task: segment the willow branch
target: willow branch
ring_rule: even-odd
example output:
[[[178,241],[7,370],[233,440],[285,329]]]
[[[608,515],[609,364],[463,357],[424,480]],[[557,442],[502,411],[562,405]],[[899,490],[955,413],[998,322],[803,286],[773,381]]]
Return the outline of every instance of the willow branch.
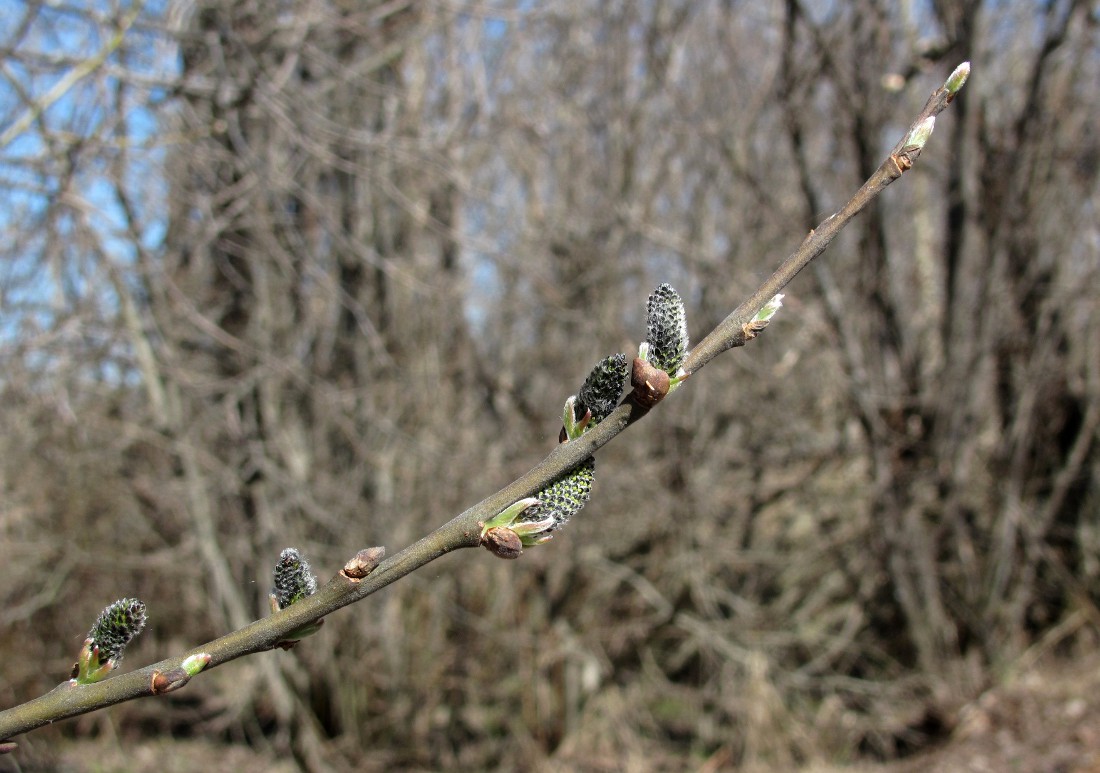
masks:
[[[473,506],[396,555],[382,561],[383,548],[363,549],[318,592],[250,625],[177,656],[98,683],[77,685],[67,682],[40,697],[0,713],[0,739],[7,739],[50,723],[137,698],[163,694],[184,686],[195,674],[186,668],[198,657],[205,661],[204,671],[236,659],[284,645],[294,632],[378,591],[448,552],[480,545],[482,524],[514,503],[541,490],[557,478],[577,466],[650,411],[631,395],[593,429],[556,447],[543,461],[511,484]],[[691,376],[722,352],[749,342],[758,332],[751,324],[759,312],[811,261],[822,253],[845,225],[914,164],[931,132],[935,117],[946,108],[966,80],[970,64],[964,63],[935,91],[908,130],[873,175],[840,210],[823,221],[780,266],[771,277],[700,342],[684,361],[685,372]],[[14,749],[14,744],[0,742],[0,753]]]

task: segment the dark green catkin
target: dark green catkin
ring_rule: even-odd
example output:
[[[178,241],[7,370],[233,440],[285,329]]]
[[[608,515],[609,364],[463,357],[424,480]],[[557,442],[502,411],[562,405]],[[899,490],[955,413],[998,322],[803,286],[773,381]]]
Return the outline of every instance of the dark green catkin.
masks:
[[[654,366],[672,375],[676,373],[685,358],[689,343],[685,311],[683,301],[671,285],[664,283],[657,287],[649,297],[647,304],[647,340],[649,347],[648,361]]]
[[[625,382],[628,376],[629,370],[626,354],[618,353],[601,360],[591,371],[578,392],[574,412],[577,421],[582,418],[586,410],[591,411],[591,422],[595,424],[607,417],[617,405],[622,394]]]
[[[274,586],[271,593],[279,609],[283,609],[300,600],[316,592],[317,582],[308,562],[296,548],[286,548],[281,553],[274,570]]]
[[[99,662],[120,661],[124,650],[128,643],[143,630],[146,620],[146,606],[139,599],[125,598],[116,601],[102,611],[86,637],[92,641],[92,647],[98,647]]]
[[[523,520],[535,520],[548,515],[553,518],[555,524],[547,530],[552,531],[562,528],[571,517],[581,510],[590,498],[594,477],[595,457],[589,457],[571,470],[558,478],[535,495],[541,503],[529,509],[524,515]]]

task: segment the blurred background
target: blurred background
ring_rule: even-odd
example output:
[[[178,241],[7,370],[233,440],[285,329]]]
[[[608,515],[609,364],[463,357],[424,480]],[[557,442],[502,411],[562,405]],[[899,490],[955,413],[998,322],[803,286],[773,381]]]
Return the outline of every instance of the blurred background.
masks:
[[[685,297],[693,338],[706,334],[874,170],[932,92],[962,60],[973,61],[972,79],[938,124],[921,160],[789,287],[785,306],[762,339],[720,358],[600,455],[593,501],[552,543],[507,563],[478,550],[451,554],[336,616],[300,647],[234,661],[166,699],[133,702],[27,735],[15,770],[85,770],[94,753],[109,770],[223,767],[245,770],[765,770],[911,759],[954,738],[980,696],[1043,662],[1073,669],[1100,641],[1100,133],[1100,11],[1088,1],[857,0],[853,2],[439,2],[334,0],[7,1],[0,56],[0,706],[16,705],[65,679],[96,613],[119,596],[148,602],[149,628],[129,650],[123,669],[177,653],[265,615],[273,565],[282,547],[300,547],[325,580],[361,547],[383,544],[392,554],[536,464],[556,444],[562,404],[600,357],[637,349],[649,290],[668,281]]]

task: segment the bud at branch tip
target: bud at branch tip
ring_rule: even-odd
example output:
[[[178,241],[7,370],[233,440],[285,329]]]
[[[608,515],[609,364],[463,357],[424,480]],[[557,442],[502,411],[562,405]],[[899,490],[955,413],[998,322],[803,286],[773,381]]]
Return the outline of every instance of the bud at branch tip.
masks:
[[[966,82],[970,73],[970,62],[966,61],[961,64],[953,71],[944,84],[944,88],[952,95],[958,93]]]

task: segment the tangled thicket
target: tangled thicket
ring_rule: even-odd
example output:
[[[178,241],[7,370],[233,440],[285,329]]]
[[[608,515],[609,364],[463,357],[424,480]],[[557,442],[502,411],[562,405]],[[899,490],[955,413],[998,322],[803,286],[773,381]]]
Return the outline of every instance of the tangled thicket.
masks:
[[[686,759],[715,754],[782,765],[819,755],[904,754],[948,727],[952,710],[1040,638],[1067,650],[1091,639],[1099,558],[1100,312],[1097,308],[1098,51],[1087,2],[1052,2],[1040,10],[944,1],[918,20],[891,6],[859,1],[823,16],[799,4],[593,3],[484,5],[296,2],[273,14],[266,3],[208,1],[174,15],[150,5],[114,54],[65,98],[88,109],[53,111],[27,128],[36,143],[3,147],[9,197],[0,279],[0,483],[5,560],[0,595],[0,701],[12,705],[68,677],[74,640],[107,599],[134,594],[150,605],[148,631],[127,650],[127,665],[216,636],[264,613],[272,563],[286,544],[299,545],[323,578],[364,543],[401,547],[528,467],[556,441],[562,402],[600,355],[637,348],[647,290],[667,280],[682,293],[693,323],[707,329],[880,162],[883,144],[958,60],[973,59],[975,76],[913,174],[852,224],[821,264],[797,279],[767,337],[680,388],[630,441],[607,447],[592,501],[558,539],[512,563],[466,550],[368,600],[294,649],[214,672],[183,697],[114,708],[132,735],[187,727],[220,738],[269,742],[307,766],[526,767],[551,755],[578,770],[601,758],[679,771]],[[69,63],[34,55],[46,23],[98,30],[112,19],[25,1],[4,53],[33,94]],[[4,127],[26,106],[6,90]],[[179,53],[178,70],[159,71],[165,50]]]

